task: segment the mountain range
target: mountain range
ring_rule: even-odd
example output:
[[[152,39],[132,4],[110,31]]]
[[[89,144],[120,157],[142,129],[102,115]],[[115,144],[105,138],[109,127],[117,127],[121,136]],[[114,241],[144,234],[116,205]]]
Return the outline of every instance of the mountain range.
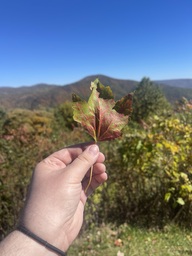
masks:
[[[114,93],[116,100],[130,92],[135,90],[136,87],[139,82],[134,80],[127,80],[112,78],[107,76],[101,75],[93,75],[84,78],[81,80],[70,84],[64,85],[40,84],[35,85],[31,86],[24,86],[15,88],[11,87],[0,87],[0,108],[6,109],[17,108],[35,109],[42,108],[47,108],[54,107],[68,100],[71,101],[71,97],[72,93],[75,93],[86,99],[90,93],[90,86],[91,82],[98,78],[103,85],[109,85]],[[168,100],[172,103],[184,97],[188,99],[192,99],[192,79],[174,79],[170,80],[164,80],[152,81],[162,89],[162,91]]]

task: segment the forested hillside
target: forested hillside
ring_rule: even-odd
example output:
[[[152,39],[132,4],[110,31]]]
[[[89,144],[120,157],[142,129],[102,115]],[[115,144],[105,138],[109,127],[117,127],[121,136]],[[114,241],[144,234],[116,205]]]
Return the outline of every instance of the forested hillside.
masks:
[[[93,81],[98,77],[102,83],[106,85],[110,85],[116,97],[118,98],[135,89],[137,82],[129,80],[122,80],[114,79],[104,76],[97,75],[93,76],[87,77],[77,82],[67,85],[62,86],[41,84],[29,87],[9,88],[0,88],[0,106],[4,108],[19,108],[36,109],[44,107],[51,108],[49,107],[54,107],[66,101],[67,100],[71,100],[72,93],[76,93],[80,95],[86,99],[90,92],[90,87],[91,81]]]
[[[89,86],[91,82],[98,78],[99,78],[102,83],[106,85],[110,85],[114,93],[116,99],[117,99],[130,92],[134,91],[139,81],[116,79],[101,75],[96,75],[94,76],[90,76],[83,79],[74,83],[67,85],[62,85],[60,86],[56,85],[40,84],[32,86],[15,88],[5,88],[7,87],[0,88],[0,107],[5,109],[16,108],[38,109],[43,108],[51,108],[56,106],[66,101],[71,99],[71,94],[76,93],[80,95],[86,99],[90,93]],[[191,83],[191,79],[186,81],[185,80],[186,88],[181,88],[184,84],[182,81],[180,88],[178,85],[179,81],[175,79],[177,87],[173,87],[174,83],[172,80],[171,82],[172,86],[168,85],[160,81],[157,83],[160,88],[169,102],[173,103],[183,97],[190,99],[192,98],[192,88],[187,88]]]
[[[192,89],[192,79],[168,79],[170,80],[165,80],[153,81],[158,84],[163,84],[175,87],[183,88],[187,88]]]

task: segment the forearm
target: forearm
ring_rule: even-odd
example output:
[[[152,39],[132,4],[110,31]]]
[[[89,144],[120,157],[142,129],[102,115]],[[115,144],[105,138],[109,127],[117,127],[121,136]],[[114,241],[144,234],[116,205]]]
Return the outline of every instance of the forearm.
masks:
[[[19,231],[16,230],[9,234],[0,244],[0,256],[37,256],[35,255],[42,256],[57,256],[57,254],[49,250],[45,247],[40,244],[27,236]]]

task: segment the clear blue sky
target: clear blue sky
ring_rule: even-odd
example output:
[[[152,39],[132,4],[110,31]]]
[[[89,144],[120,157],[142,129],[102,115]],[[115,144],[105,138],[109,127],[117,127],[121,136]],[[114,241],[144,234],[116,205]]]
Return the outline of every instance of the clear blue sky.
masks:
[[[145,75],[153,80],[160,79],[185,78],[192,78],[192,0],[0,0],[0,86],[12,86],[31,85],[42,82],[52,84],[67,84],[83,78],[88,75],[103,74],[115,78],[141,80]]]

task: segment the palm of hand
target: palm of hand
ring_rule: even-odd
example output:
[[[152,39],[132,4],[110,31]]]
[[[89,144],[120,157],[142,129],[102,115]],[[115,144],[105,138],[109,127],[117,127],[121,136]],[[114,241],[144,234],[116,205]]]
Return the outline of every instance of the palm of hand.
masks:
[[[84,206],[88,195],[98,186],[105,181],[107,177],[105,171],[105,167],[103,163],[104,157],[102,153],[98,153],[97,159],[89,159],[86,153],[81,154],[85,149],[87,145],[80,145],[75,147],[66,148],[56,152],[38,164],[35,171],[31,187],[33,191],[32,196],[30,196],[26,208],[28,212],[27,216],[24,220],[27,226],[35,232],[38,228],[39,235],[48,241],[53,241],[57,236],[57,240],[53,243],[65,243],[64,249],[68,247],[78,234],[81,227],[82,226]],[[91,166],[90,165],[94,165],[93,172],[93,178],[87,194],[85,194],[84,190],[87,184],[89,177],[88,171]],[[36,229],[34,223],[40,223]],[[54,238],[53,236],[49,234],[54,234]]]

